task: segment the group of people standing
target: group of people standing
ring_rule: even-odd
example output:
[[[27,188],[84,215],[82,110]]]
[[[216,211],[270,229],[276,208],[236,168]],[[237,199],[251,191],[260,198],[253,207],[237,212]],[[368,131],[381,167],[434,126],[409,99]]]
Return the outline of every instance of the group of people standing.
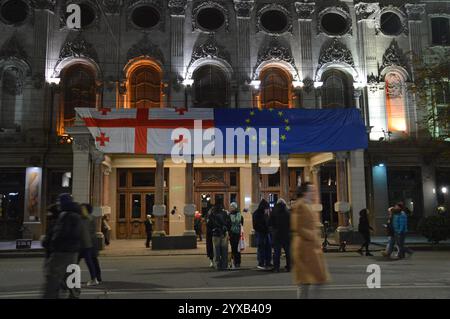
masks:
[[[102,282],[101,271],[98,259],[98,253],[96,227],[96,223],[95,219],[92,215],[93,210],[91,205],[87,204],[79,204],[75,202],[70,194],[62,194],[58,196],[56,204],[52,205],[48,208],[49,214],[49,222],[48,229],[42,244],[46,251],[45,272],[44,298],[56,299],[60,297],[59,295],[61,288],[68,289],[71,298],[78,298],[80,294],[80,288],[68,288],[66,285],[66,278],[68,275],[68,265],[78,264],[84,258],[90,274],[91,279],[87,282],[87,286],[97,285]]]

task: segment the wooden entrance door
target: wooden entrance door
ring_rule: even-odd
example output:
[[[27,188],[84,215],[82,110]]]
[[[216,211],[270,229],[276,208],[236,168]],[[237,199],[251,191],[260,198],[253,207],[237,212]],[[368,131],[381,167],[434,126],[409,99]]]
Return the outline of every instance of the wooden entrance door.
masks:
[[[155,169],[149,169],[143,170],[139,169],[118,169],[117,206],[117,239],[141,239],[146,237],[145,226],[146,215],[153,215],[153,206],[155,203],[155,187],[154,183],[155,179]],[[165,194],[164,198],[166,207],[166,215],[164,218],[164,223],[166,234],[169,234],[168,194],[168,169],[165,173]]]

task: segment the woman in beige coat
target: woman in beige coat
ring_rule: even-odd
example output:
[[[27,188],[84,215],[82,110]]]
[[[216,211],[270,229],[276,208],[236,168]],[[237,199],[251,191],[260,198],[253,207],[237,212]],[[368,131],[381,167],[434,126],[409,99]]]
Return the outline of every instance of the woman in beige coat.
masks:
[[[292,242],[292,249],[291,253],[293,262],[293,268],[294,280],[298,287],[298,298],[307,298],[310,285],[320,285],[329,282],[329,277],[322,250],[320,238],[318,233],[320,224],[319,217],[317,212],[312,211],[311,206],[313,202],[315,194],[315,187],[309,183],[304,183],[299,189],[297,195],[298,199],[292,206],[291,220]]]

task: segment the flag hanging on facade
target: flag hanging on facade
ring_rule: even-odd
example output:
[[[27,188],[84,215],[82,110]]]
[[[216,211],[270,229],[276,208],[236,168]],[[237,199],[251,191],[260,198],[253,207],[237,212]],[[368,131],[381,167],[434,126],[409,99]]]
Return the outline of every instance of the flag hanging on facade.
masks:
[[[76,110],[93,136],[97,148],[105,153],[144,154],[173,154],[174,151],[198,155],[205,154],[205,149],[214,149],[215,154],[239,155],[260,154],[273,154],[275,149],[281,154],[316,152],[346,151],[367,148],[368,138],[359,110],[353,108],[345,109],[255,109],[248,108],[230,109],[192,108],[188,110],[181,108],[119,109],[104,108],[99,110],[91,108],[77,108]]]

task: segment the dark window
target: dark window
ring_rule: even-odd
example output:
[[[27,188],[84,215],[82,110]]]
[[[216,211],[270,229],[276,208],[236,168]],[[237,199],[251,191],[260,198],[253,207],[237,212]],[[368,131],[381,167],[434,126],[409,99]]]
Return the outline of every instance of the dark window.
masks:
[[[279,187],[280,185],[280,175],[279,170],[277,173],[273,174],[269,174],[268,177],[268,186],[271,187]]]
[[[234,203],[233,202],[237,203],[237,194],[235,193],[230,193],[230,203]]]
[[[449,19],[447,18],[442,17],[438,17],[436,18],[432,18],[431,20],[432,34],[432,44],[437,45],[450,45],[450,36]]]
[[[133,194],[132,197],[132,212],[131,214],[133,219],[140,219],[141,217],[141,209],[142,205],[141,194]]]
[[[276,10],[268,10],[261,15],[260,22],[264,29],[265,29],[270,32],[276,33],[280,33],[284,31],[287,27],[288,23],[288,19],[286,15],[282,11]]]
[[[277,68],[269,68],[262,73],[261,80],[261,99],[262,107],[267,108],[289,108],[289,88],[291,84],[289,78],[286,73],[281,70]]]
[[[450,82],[444,81],[443,81],[435,85],[436,103],[439,104],[450,104]]]
[[[403,28],[402,29],[402,24],[399,16],[396,14],[392,12],[386,12],[381,15],[380,20],[380,27],[382,32],[387,35],[397,35],[401,33]]]
[[[161,95],[161,75],[159,71],[152,67],[148,66],[143,66],[137,68],[132,74],[130,79],[131,83],[130,88],[130,100],[131,108],[145,108],[160,107]]]
[[[68,127],[72,126],[75,119],[75,107],[95,108],[96,104],[95,79],[93,72],[87,67],[83,65],[74,65],[65,72],[63,77],[64,93],[64,127]]]
[[[225,20],[225,19],[224,15],[222,11],[216,8],[207,8],[200,10],[200,11],[197,15],[197,23],[204,29],[210,31],[214,31],[218,29],[224,24]]]
[[[147,194],[145,195],[146,205],[146,214],[148,215],[152,215],[153,213],[153,207],[155,203],[155,195],[153,194]]]
[[[339,14],[335,13],[328,13],[324,14],[321,20],[321,25],[324,31],[329,34],[332,35],[341,35],[347,32],[349,27],[348,23],[345,17]]]
[[[124,194],[120,194],[119,197],[119,219],[124,219],[126,215],[126,195]]]
[[[119,187],[127,187],[127,171],[122,170],[120,171],[119,172]]]
[[[96,14],[93,8],[90,4],[86,3],[83,3],[79,4],[81,12],[81,27],[86,27],[92,24],[94,21],[96,17]]]
[[[132,175],[132,187],[148,187],[155,186],[155,172],[153,171],[141,171],[137,172],[133,172]]]
[[[213,108],[228,107],[228,82],[226,74],[218,67],[210,65],[206,65],[196,70],[193,76],[194,80],[194,107],[200,107]]]
[[[231,172],[230,173],[230,186],[237,186],[237,173],[233,171]]]
[[[350,100],[348,96],[349,92],[349,88],[345,74],[339,71],[332,70],[325,75],[324,83],[322,89],[322,108],[345,107],[349,107]]]
[[[0,10],[2,19],[8,24],[18,24],[24,21],[27,17],[29,13],[29,8],[25,1],[17,0],[11,0],[3,3]]]
[[[132,13],[132,20],[135,25],[141,28],[151,28],[155,26],[159,23],[160,19],[160,14],[157,9],[151,6],[140,6],[136,8],[135,8]]]

